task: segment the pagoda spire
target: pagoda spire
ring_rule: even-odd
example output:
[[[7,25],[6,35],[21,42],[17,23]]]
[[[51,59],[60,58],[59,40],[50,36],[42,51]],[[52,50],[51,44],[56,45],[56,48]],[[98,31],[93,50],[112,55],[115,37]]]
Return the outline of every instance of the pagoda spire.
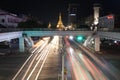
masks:
[[[62,21],[61,14],[60,12],[59,15],[59,21]]]
[[[62,20],[61,13],[59,13],[59,19],[57,25],[57,29],[62,30],[64,29],[64,26]]]

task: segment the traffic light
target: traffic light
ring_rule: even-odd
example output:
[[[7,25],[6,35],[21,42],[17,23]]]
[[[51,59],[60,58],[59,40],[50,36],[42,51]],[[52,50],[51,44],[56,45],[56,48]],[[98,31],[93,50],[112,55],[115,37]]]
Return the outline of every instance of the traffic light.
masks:
[[[85,39],[85,37],[81,35],[77,35],[79,36],[76,36],[76,40],[79,42],[83,42]]]
[[[80,41],[83,40],[83,36],[78,36],[77,39],[78,40]]]

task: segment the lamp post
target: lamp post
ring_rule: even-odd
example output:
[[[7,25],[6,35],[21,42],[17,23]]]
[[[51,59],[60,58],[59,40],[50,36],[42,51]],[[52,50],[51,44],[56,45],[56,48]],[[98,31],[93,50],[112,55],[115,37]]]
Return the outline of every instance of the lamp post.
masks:
[[[62,80],[64,80],[64,53],[62,53]]]
[[[66,55],[65,51],[66,47],[65,47],[63,39],[62,41],[62,36],[60,39],[60,44],[62,44],[60,47],[60,49],[62,57],[62,71],[61,72],[62,80],[67,80],[66,76],[65,75],[65,69],[66,71],[65,66],[65,55]]]
[[[65,54],[64,53],[64,49],[63,51],[64,47],[63,49],[64,45],[62,43],[64,43],[62,40],[62,36],[60,36],[60,44],[61,44],[60,47],[60,52],[62,56],[62,71],[61,72],[62,80],[64,80],[64,58]]]

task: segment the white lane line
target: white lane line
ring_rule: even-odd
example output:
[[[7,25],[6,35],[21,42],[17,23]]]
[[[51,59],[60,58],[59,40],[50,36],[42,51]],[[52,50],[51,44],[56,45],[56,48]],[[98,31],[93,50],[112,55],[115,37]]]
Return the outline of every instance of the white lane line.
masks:
[[[41,60],[42,57],[46,57],[44,56],[48,53],[45,53],[43,50],[41,54],[42,54],[42,55],[34,67],[29,75],[26,80],[29,80],[35,70],[38,65],[38,64]],[[48,47],[48,46],[47,45],[47,47]],[[44,50],[45,50],[45,49],[44,48]]]
[[[38,80],[38,76],[40,75],[42,69],[47,58],[50,50],[52,48],[50,47],[44,60],[41,66],[35,79],[36,80]]]

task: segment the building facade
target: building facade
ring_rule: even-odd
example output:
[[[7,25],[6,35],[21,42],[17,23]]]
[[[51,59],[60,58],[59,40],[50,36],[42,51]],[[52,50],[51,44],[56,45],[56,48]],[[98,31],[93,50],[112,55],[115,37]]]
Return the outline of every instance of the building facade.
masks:
[[[114,27],[114,15],[108,15],[106,16],[100,17],[99,20],[99,27],[102,28],[106,28],[113,29]]]
[[[70,4],[69,3],[68,10],[68,24],[69,26],[72,25],[70,26],[76,27],[78,23],[79,13],[79,5],[74,3]]]
[[[101,17],[99,17],[99,25],[98,23],[99,28],[105,28],[111,30],[118,28],[120,28],[120,16],[118,15],[111,14]]]
[[[25,21],[23,20],[24,19],[19,17],[15,14],[13,14],[6,11],[0,10],[0,24],[6,27],[10,27],[8,28],[13,27],[17,27],[19,22]]]

